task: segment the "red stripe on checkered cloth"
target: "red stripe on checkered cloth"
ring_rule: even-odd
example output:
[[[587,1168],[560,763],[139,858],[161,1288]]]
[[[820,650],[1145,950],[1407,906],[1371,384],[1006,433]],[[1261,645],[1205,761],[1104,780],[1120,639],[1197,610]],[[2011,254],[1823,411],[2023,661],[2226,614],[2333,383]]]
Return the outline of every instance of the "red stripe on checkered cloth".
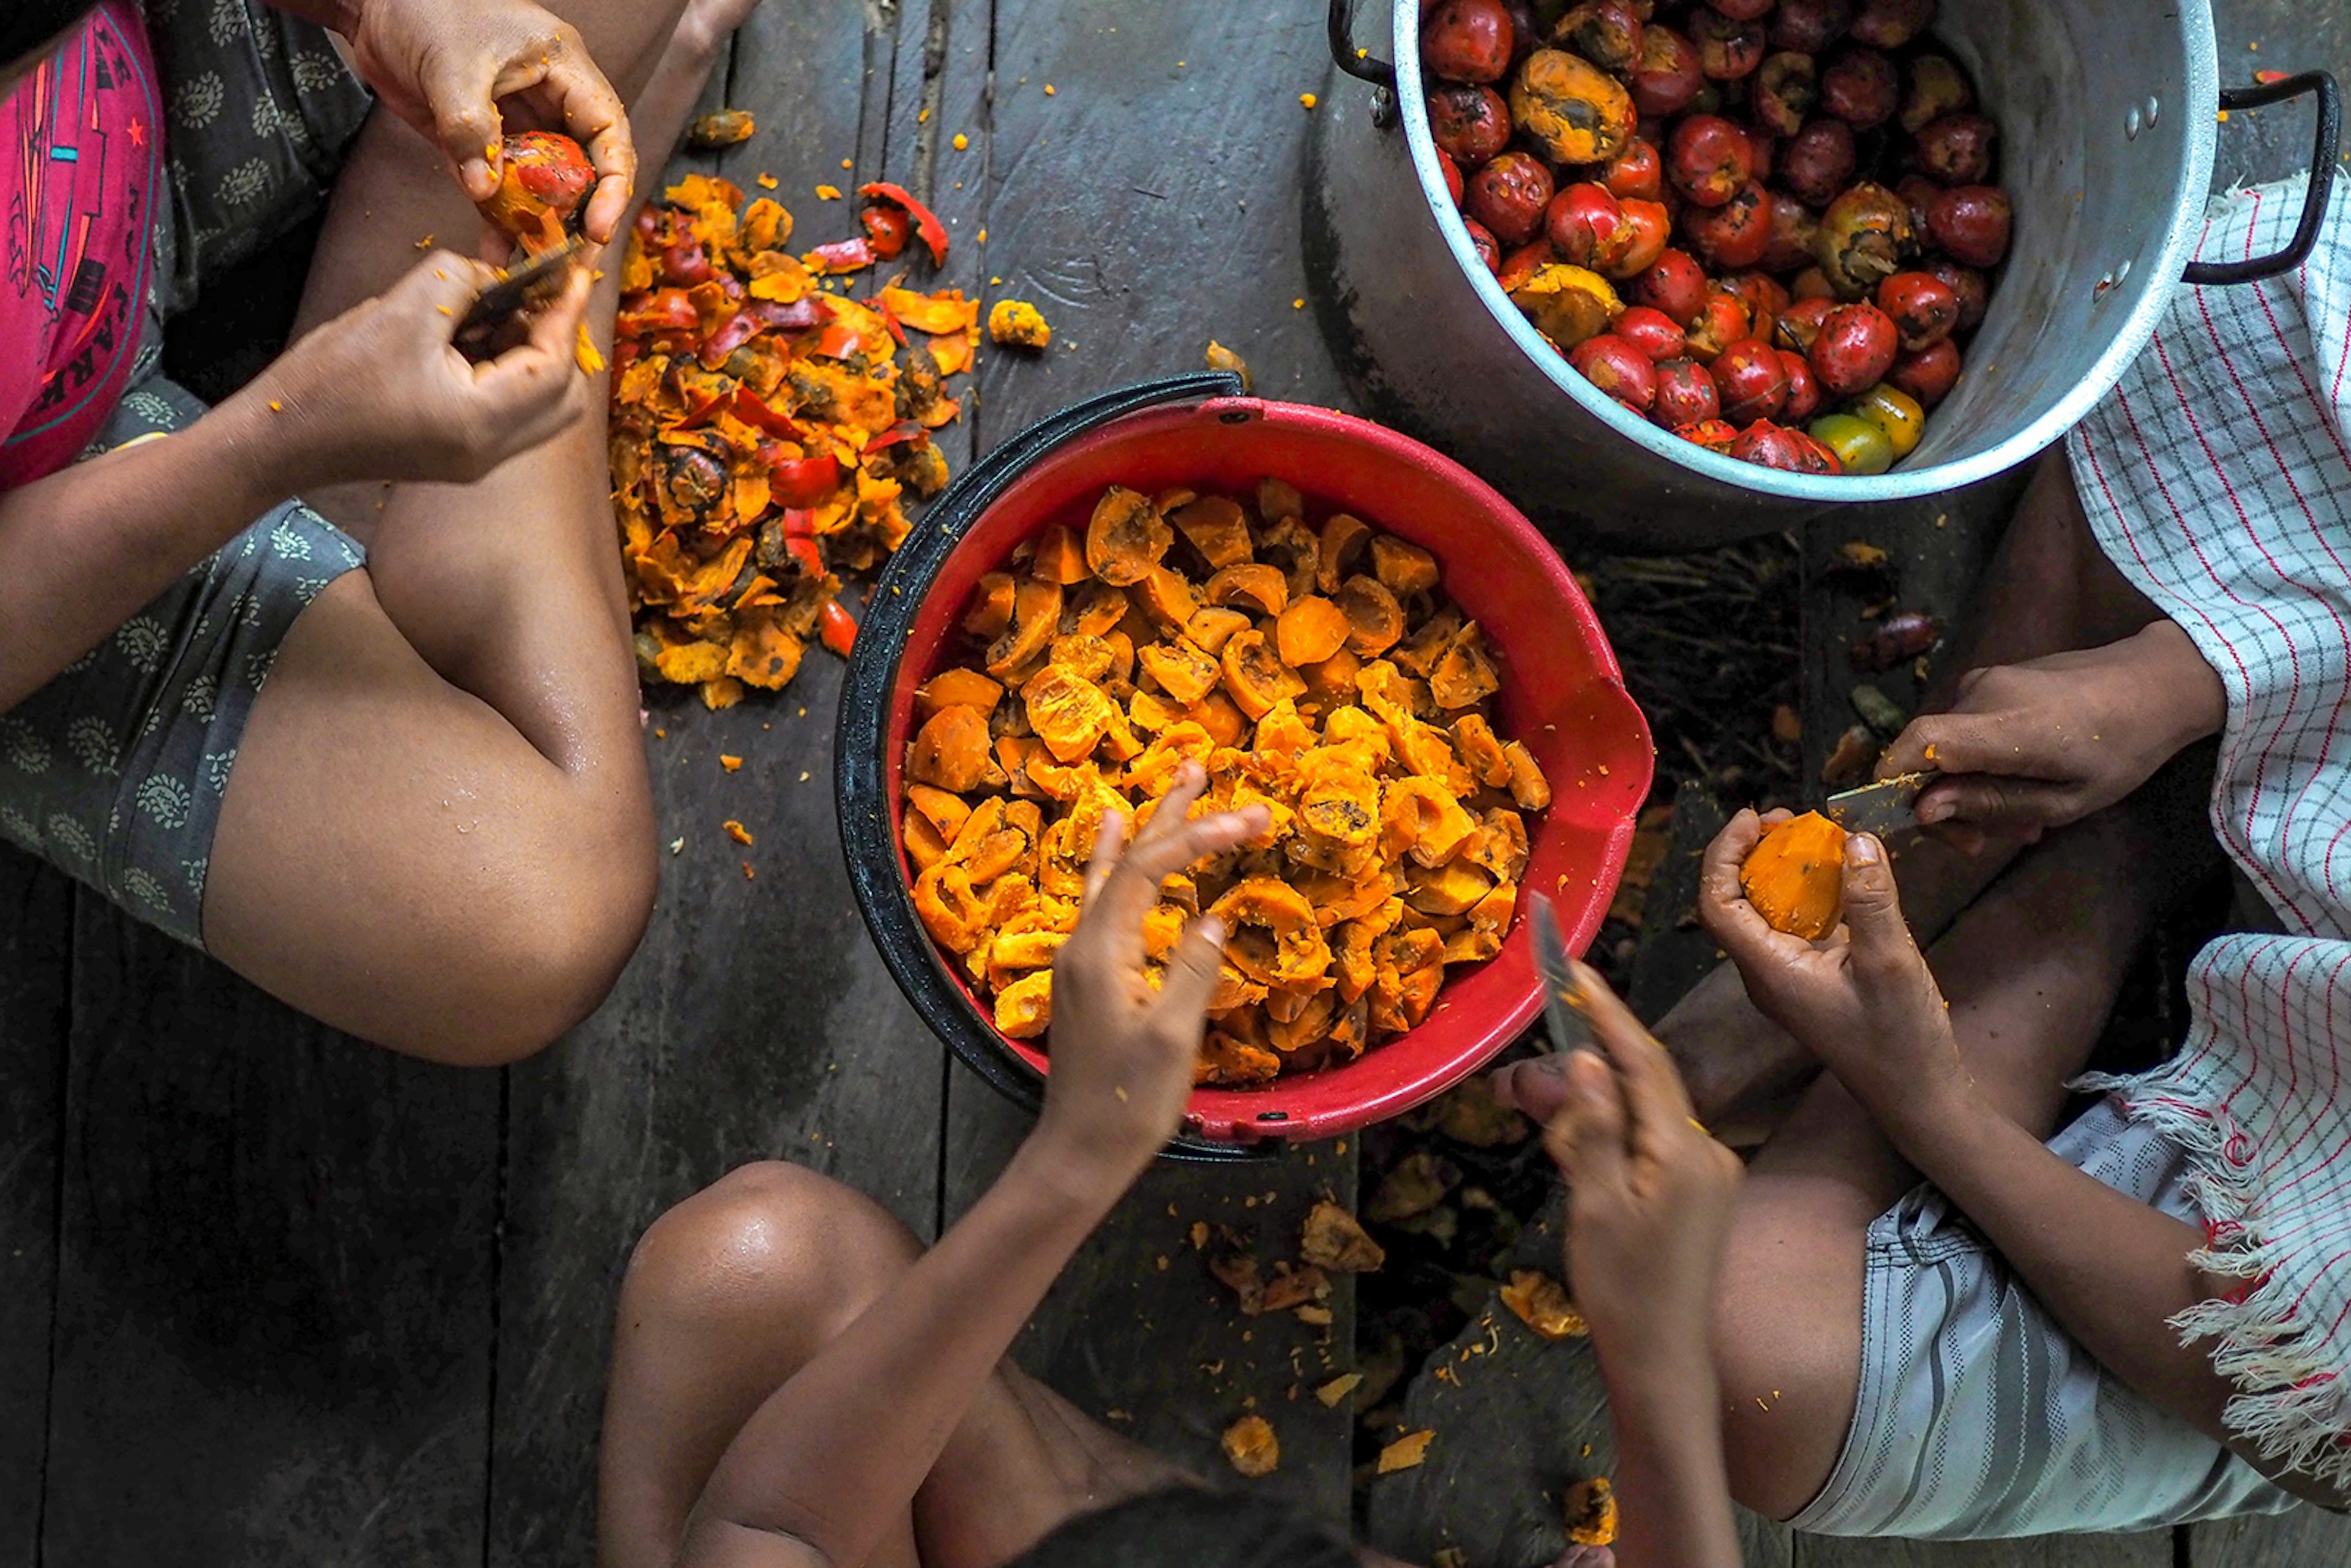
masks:
[[[2069,440],[2077,485],[2095,535],[2116,565],[2191,636],[2222,681],[2230,705],[2210,810],[2218,837],[2273,908],[2288,934],[2226,936],[2198,955],[2191,977],[2192,1030],[2180,1054],[2152,1074],[2104,1084],[2190,1149],[2211,1239],[2198,1265],[2246,1281],[2245,1289],[2180,1315],[2182,1334],[2211,1340],[2216,1368],[2238,1382],[2227,1422],[2267,1455],[2343,1487],[2351,1482],[2351,1096],[2344,1082],[2351,1036],[2351,216],[2338,188],[2318,250],[2295,274],[2258,285],[2179,290],[2153,343]],[[2242,257],[2283,246],[2303,208],[2300,178],[2218,201],[2198,255]]]

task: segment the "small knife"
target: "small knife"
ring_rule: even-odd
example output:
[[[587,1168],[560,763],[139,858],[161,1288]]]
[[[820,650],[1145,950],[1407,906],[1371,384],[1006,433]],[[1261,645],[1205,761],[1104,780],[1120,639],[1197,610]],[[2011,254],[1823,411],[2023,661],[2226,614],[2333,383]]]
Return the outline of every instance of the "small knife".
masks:
[[[520,312],[544,304],[557,297],[569,268],[585,246],[579,235],[567,235],[562,243],[508,269],[481,290],[461,320],[452,340],[469,361],[478,361],[496,356],[508,323]]]
[[[1588,1019],[1583,988],[1576,979],[1550,900],[1541,893],[1529,894],[1532,941],[1545,988],[1545,1018],[1554,1051],[1564,1052],[1579,1048],[1598,1050],[1597,1038]]]
[[[1878,836],[1919,826],[1915,809],[1920,792],[1938,777],[1934,772],[1925,771],[1904,774],[1829,796],[1823,808],[1824,814],[1850,832],[1866,832]]]

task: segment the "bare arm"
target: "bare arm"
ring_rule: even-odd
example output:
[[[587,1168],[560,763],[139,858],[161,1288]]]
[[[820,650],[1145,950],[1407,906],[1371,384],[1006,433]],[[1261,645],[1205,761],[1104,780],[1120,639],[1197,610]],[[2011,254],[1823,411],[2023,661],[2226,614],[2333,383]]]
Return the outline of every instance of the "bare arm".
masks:
[[[1843,885],[1844,925],[1820,946],[1771,929],[1738,890],[1739,867],[1761,830],[1755,816],[1742,811],[1708,849],[1700,899],[1701,917],[1731,956],[1760,1008],[1814,1051],[1875,1119],[1898,1153],[1945,1192],[1990,1240],[2063,1327],[2125,1382],[2161,1408],[2235,1448],[2220,1417],[2234,1385],[2214,1372],[2204,1351],[2180,1344],[2168,1320],[2226,1287],[2191,1267],[2187,1257],[2205,1244],[2201,1229],[2108,1186],[2062,1159],[1980,1092],[1960,1054],[1943,998],[1901,915],[1896,885],[1881,843],[1864,834],[1847,841]],[[2279,1484],[2302,1496],[2335,1502],[2306,1478],[2276,1474]]]
[[[359,75],[390,110],[444,152],[469,199],[480,203],[496,188],[498,141],[510,130],[563,130],[582,144],[600,176],[581,216],[584,233],[599,244],[613,240],[632,193],[638,165],[627,115],[617,92],[590,55],[578,28],[535,0],[268,0],[275,6],[341,34],[350,43]]]
[[[2180,1346],[2164,1322],[2213,1293],[2186,1257],[2205,1243],[2200,1229],[2112,1188],[2068,1163],[1973,1092],[1972,1085],[1955,1088],[1879,1119],[1897,1150],[1970,1218],[2071,1335],[2134,1389],[2217,1438],[2226,1438],[2220,1411],[2232,1386],[2213,1373],[2203,1353]]]
[[[2189,1265],[2187,1256],[2205,1245],[2203,1230],[2106,1186],[2067,1162],[1979,1097],[1969,1088],[1876,1111],[1895,1146],[1980,1229],[2070,1335],[2142,1396],[2231,1448],[2296,1496],[2340,1509],[2343,1496],[2309,1478],[2279,1470],[2225,1428],[2221,1412],[2236,1385],[2217,1373],[2203,1348],[2181,1344],[2168,1320],[2229,1287]]]
[[[487,270],[470,261],[438,254],[423,260],[392,289],[301,339],[250,384],[182,432],[131,445],[0,494],[0,712],[21,702],[273,505],[309,486],[354,478],[473,479],[564,427],[584,408],[584,382],[573,371],[572,340],[590,284],[583,268],[569,293],[535,323],[531,340],[486,365],[468,365],[448,340]]]
[[[1574,970],[1603,1054],[1587,1049],[1517,1064],[1495,1075],[1496,1096],[1544,1122],[1546,1145],[1570,1190],[1566,1261],[1571,1288],[1587,1320],[1606,1386],[1619,1456],[1612,1483],[1620,1501],[1619,1568],[1739,1568],[1740,1558],[1722,1447],[1720,1394],[1709,1337],[1711,1309],[1729,1215],[1744,1171],[1737,1157],[1697,1126],[1685,1086],[1665,1051],[1593,971],[1580,965]]]
[[[1263,830],[1262,808],[1185,821],[1206,779],[1194,763],[1123,854],[1117,824],[1105,825],[1089,876],[1085,915],[1053,964],[1053,1067],[1040,1123],[994,1186],[905,1277],[766,1400],[728,1447],[691,1516],[679,1562],[694,1568],[850,1568],[866,1562],[905,1512],[950,1436],[1057,1274],[1179,1124],[1216,977],[1223,932],[1213,919],[1195,921],[1156,991],[1144,980],[1143,920],[1164,877]]]
[[[1741,1562],[1722,1447],[1720,1397],[1710,1349],[1702,1337],[1667,1364],[1625,1368],[1602,1360],[1618,1457],[1614,1480],[1623,1521],[1614,1550],[1619,1568],[1740,1568]]]
[[[14,706],[110,634],[163,589],[296,488],[288,450],[266,434],[266,404],[248,389],[169,438],[137,444],[0,494],[0,712]]]
[[[1031,1141],[975,1207],[882,1298],[760,1406],[727,1449],[694,1511],[679,1561],[695,1568],[789,1568],[862,1563],[907,1508],[962,1416],[1069,1259],[1120,1195],[1102,1191],[1099,1177],[1065,1166]]]

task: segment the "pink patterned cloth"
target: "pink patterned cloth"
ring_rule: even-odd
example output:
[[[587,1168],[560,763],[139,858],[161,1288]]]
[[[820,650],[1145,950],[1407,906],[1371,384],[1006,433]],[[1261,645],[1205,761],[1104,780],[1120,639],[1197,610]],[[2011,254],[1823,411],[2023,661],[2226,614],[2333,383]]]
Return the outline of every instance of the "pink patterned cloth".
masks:
[[[150,221],[159,175],[162,129],[154,68],[141,13],[133,0],[106,0],[0,103],[0,487],[26,483],[70,463],[96,435],[123,392],[137,353],[152,268]]]
[[[2273,280],[2231,287],[2182,287],[2153,343],[2069,441],[2074,478],[2098,539],[2116,565],[2190,636],[2225,685],[2229,710],[2210,810],[2219,840],[2269,904],[2284,933],[2226,935],[2199,953],[2190,973],[2191,1034],[2175,1060],[2138,1078],[2109,1082],[2128,1111],[2187,1147],[2210,1239],[2196,1263],[2245,1281],[2236,1298],[2206,1302],[2174,1321],[2238,1385],[2225,1420],[2264,1455],[2338,1486],[2351,1486],[2351,226],[2339,178],[2319,246],[2304,268]],[[2304,206],[2300,177],[2216,200],[2197,253],[2204,259],[2235,259],[2283,248]]]

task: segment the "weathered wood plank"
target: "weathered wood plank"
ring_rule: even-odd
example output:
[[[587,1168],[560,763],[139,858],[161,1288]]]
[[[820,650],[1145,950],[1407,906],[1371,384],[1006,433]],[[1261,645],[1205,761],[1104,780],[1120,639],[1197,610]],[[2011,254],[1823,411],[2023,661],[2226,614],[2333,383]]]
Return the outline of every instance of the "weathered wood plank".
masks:
[[[991,8],[986,0],[908,0],[901,8],[888,105],[887,130],[877,166],[860,170],[860,177],[894,180],[930,205],[947,229],[950,243],[945,267],[935,267],[917,244],[882,274],[906,273],[909,287],[926,291],[955,287],[978,301],[988,294],[987,180]],[[960,475],[987,443],[981,432],[988,414],[974,371],[948,383],[962,403],[963,417],[932,434],[952,474]],[[983,340],[978,354],[982,363],[996,351]],[[960,151],[952,144],[958,134],[967,142]]]
[[[2251,86],[2257,69],[2295,73],[2318,68],[2331,71],[2339,83],[2351,83],[2351,12],[2339,5],[2310,5],[2296,0],[2218,0],[2213,8],[2221,89]],[[2308,166],[2314,143],[2312,99],[2305,98],[2288,104],[2232,115],[2218,137],[2213,183],[2216,190],[2279,179]]]
[[[1642,925],[1626,1000],[1636,1015],[1653,1025],[1722,959],[1709,934],[1687,919],[1695,913],[1704,850],[1729,819],[1725,808],[1697,782],[1686,780],[1676,792],[1669,843],[1664,862],[1656,870],[1644,903]]]
[[[1834,571],[1838,548],[1855,540],[1886,549],[1894,562],[1896,606],[1934,615],[1949,626],[1957,620],[2029,476],[2029,465],[1954,493],[1907,502],[1839,508],[1813,520],[1803,532],[1802,646],[1803,788],[1813,801],[1825,792],[1820,772],[1841,732],[1859,722],[1848,696],[1855,685],[1865,682],[1879,688],[1906,713],[1914,713],[1924,690],[1908,664],[1872,675],[1855,673],[1846,650],[1872,625],[1861,613],[1882,599]]]
[[[651,692],[650,748],[664,881],[646,940],[605,1007],[563,1044],[513,1072],[488,1561],[495,1564],[592,1560],[595,1454],[614,1290],[634,1239],[662,1210],[747,1159],[782,1156],[864,1189],[926,1236],[935,1226],[943,1068],[940,1048],[907,1009],[867,939],[845,879],[832,804],[832,729],[842,665],[813,650],[793,687],[713,715],[681,690]],[[771,172],[806,244],[855,233],[854,201],[819,202],[816,183],[848,189],[880,171],[893,22],[869,35],[864,7],[833,4],[762,6],[735,40],[731,67],[706,96],[755,112],[758,134],[716,160],[720,170],[755,193],[757,173]],[[743,847],[723,831],[738,821],[755,841]],[[721,755],[742,758],[740,771],[724,770]]]
[[[1311,119],[1298,96],[1319,89],[1328,69],[1320,7],[1260,5],[1132,6],[1096,0],[998,0],[993,134],[988,144],[992,272],[1006,279],[995,292],[1034,299],[1053,323],[1057,339],[1040,364],[996,354],[982,374],[994,413],[1014,428],[1075,398],[1128,382],[1196,369],[1211,336],[1249,359],[1258,394],[1346,407],[1346,392],[1303,301],[1308,292],[1296,211]]]
[[[1257,1484],[1339,1524],[1348,1520],[1353,1406],[1325,1407],[1311,1391],[1353,1366],[1353,1291],[1343,1279],[1332,1293],[1332,1323],[1317,1328],[1282,1312],[1245,1318],[1189,1239],[1191,1226],[1201,1221],[1238,1232],[1264,1264],[1296,1260],[1304,1213],[1321,1197],[1353,1207],[1353,1143],[1344,1139],[1301,1148],[1282,1163],[1242,1167],[1155,1166],[1074,1259],[1015,1347],[1018,1360],[1086,1411],[1164,1456],[1222,1482],[1235,1479],[1217,1445],[1225,1427],[1253,1409],[1272,1424],[1282,1448],[1280,1470]],[[1025,1119],[960,1066],[951,1079],[947,1183],[950,1221],[983,1192],[1026,1131]]]
[[[2131,1535],[2055,1536],[2008,1541],[1939,1542],[1846,1539],[1803,1535],[1795,1536],[1794,1568],[2169,1568],[2173,1562],[2171,1532],[2157,1531]]]
[[[47,1562],[439,1564],[478,1557],[482,1542],[499,1085],[496,1077],[403,1060],[306,1020],[219,967],[77,889],[58,1286],[43,1554]]]
[[[0,1558],[27,1563],[37,1556],[49,1390],[52,1317],[57,1283],[56,1209],[59,1123],[68,1040],[71,885],[64,877],[11,848],[0,846],[0,1277],[8,1282],[0,1295],[0,1409],[10,1413],[0,1424]]]
[[[2175,1560],[2186,1568],[2310,1568],[2351,1563],[2351,1518],[2305,1505],[2282,1515],[2226,1521],[2185,1527],[2186,1551]]]
[[[1032,299],[1054,325],[1054,344],[1043,357],[983,350],[978,437],[985,448],[1072,400],[1121,384],[1196,369],[1211,335],[1249,359],[1259,394],[1343,405],[1344,392],[1307,311],[1294,205],[1310,123],[1296,97],[1321,79],[1319,17],[1295,8],[1118,5],[1096,0],[998,0],[992,99],[966,99],[962,5],[952,11],[937,115],[936,196],[958,204],[984,180],[987,297]],[[1283,1441],[1282,1469],[1266,1484],[1336,1521],[1347,1518],[1351,1412],[1321,1406],[1310,1387],[1352,1364],[1353,1295],[1342,1281],[1328,1330],[1311,1330],[1285,1314],[1244,1321],[1184,1237],[1194,1219],[1229,1224],[1253,1238],[1265,1260],[1292,1257],[1304,1209],[1326,1192],[1352,1204],[1354,1154],[1344,1141],[1257,1168],[1155,1168],[1071,1267],[1022,1340],[1020,1359],[1092,1414],[1127,1413],[1118,1428],[1207,1474],[1230,1476],[1215,1440],[1251,1397]],[[949,1219],[979,1194],[1025,1130],[1025,1120],[967,1072],[951,1076],[945,1194]]]
[[[1534,1333],[1489,1291],[1482,1307],[1449,1344],[1432,1355],[1404,1401],[1404,1430],[1436,1432],[1422,1465],[1372,1480],[1369,1500],[1370,1542],[1407,1561],[1425,1563],[1449,1548],[1476,1568],[1550,1562],[1566,1547],[1562,1515],[1565,1487],[1583,1478],[1613,1474],[1616,1458],[1604,1386],[1588,1338],[1550,1342]],[[1521,1232],[1510,1265],[1562,1275],[1562,1194],[1556,1187],[1542,1215]],[[1741,1511],[1740,1524],[1747,1568],[1788,1568],[1792,1536],[1782,1525]]]

